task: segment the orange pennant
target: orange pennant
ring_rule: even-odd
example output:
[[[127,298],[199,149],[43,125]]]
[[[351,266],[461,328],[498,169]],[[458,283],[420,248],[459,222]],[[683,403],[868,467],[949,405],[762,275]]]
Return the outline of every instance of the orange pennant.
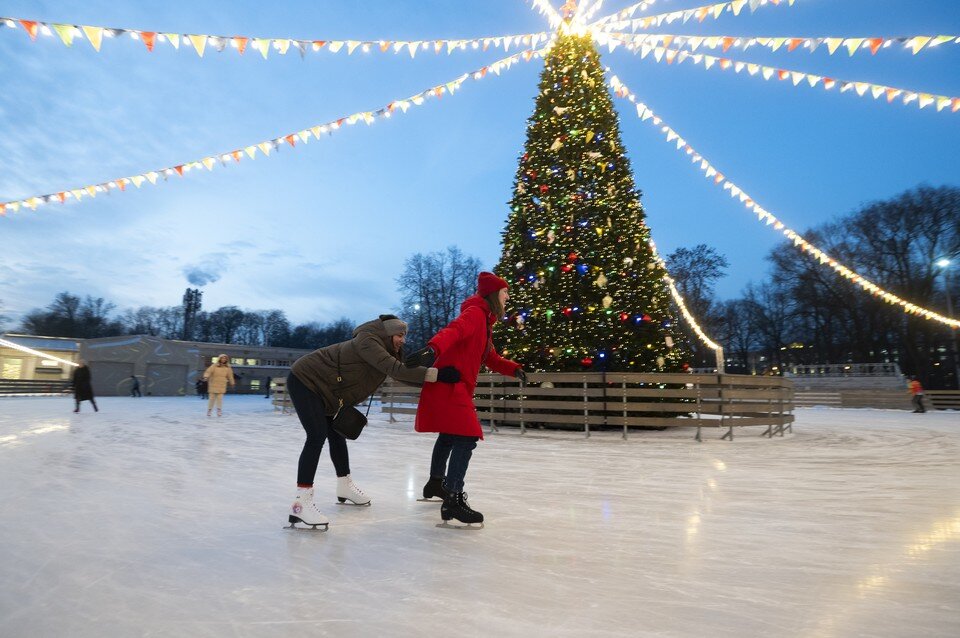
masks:
[[[241,160],[241,151],[237,150],[231,153],[231,155],[235,161],[239,163]]]
[[[792,52],[801,45],[805,41],[801,38],[794,38],[790,40],[788,46],[788,52]]]
[[[824,88],[827,90],[833,89],[836,84],[836,80],[830,78],[824,77],[823,80]]]
[[[182,178],[184,170],[184,166],[182,165],[178,165],[174,167],[174,169]]]
[[[879,49],[883,44],[883,38],[874,38],[866,41],[870,44],[870,49],[872,54],[875,55]]]
[[[115,181],[118,187],[121,191],[125,191],[126,182],[126,178],[122,178]]]
[[[380,47],[381,52],[386,52],[390,45],[390,41],[385,41],[381,42]]]
[[[952,103],[952,109],[951,107],[952,112],[957,112],[960,108],[960,98],[953,98]]]
[[[722,40],[723,45],[722,50],[725,54],[728,50],[733,44],[735,40],[733,37],[724,37]]]
[[[790,75],[788,71],[782,69],[777,71],[779,80],[786,80],[789,76]]]
[[[320,40],[316,40],[312,42],[312,43],[315,50],[319,50],[319,49],[324,47],[327,43],[328,42]]]
[[[292,147],[295,147],[296,143],[295,136],[291,134],[284,137],[285,141]]]
[[[140,32],[140,36],[149,52],[153,52],[154,48],[156,36],[156,32]]]
[[[66,194],[65,192],[60,192],[56,195],[60,202],[63,203],[65,202]]]
[[[233,37],[233,42],[236,47],[241,55],[243,54],[249,42],[249,38],[240,36]]]
[[[31,39],[35,41],[37,36],[38,30],[38,22],[34,21],[23,20],[19,20],[19,22],[29,35]]]

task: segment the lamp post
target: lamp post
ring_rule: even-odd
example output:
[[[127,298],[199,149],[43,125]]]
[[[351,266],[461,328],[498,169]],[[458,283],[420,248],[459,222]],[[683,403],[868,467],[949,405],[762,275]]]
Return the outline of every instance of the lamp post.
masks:
[[[935,263],[942,269],[944,280],[944,285],[948,315],[951,319],[954,318],[950,286],[949,267],[952,263],[950,259],[942,258]],[[951,327],[951,354],[954,366],[954,380],[957,386],[960,390],[960,362],[958,362],[958,354],[956,338],[957,329]]]

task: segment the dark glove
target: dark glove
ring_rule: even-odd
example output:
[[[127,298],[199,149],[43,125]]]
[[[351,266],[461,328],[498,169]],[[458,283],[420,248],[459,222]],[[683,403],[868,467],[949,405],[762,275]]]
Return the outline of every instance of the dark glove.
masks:
[[[459,370],[453,366],[446,366],[438,370],[437,379],[438,382],[448,383],[452,384],[460,381],[461,377]]]
[[[404,364],[406,367],[411,368],[420,366],[425,367],[432,367],[435,359],[435,354],[432,349],[428,347],[424,347],[424,348],[413,353],[404,359]]]
[[[527,375],[522,368],[518,367],[515,371],[514,376],[523,384],[527,384]]]

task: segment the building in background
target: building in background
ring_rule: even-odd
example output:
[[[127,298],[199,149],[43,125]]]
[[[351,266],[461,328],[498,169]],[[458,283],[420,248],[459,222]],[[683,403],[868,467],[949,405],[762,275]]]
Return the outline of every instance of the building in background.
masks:
[[[129,395],[135,376],[140,382],[140,388],[144,396],[179,396],[195,394],[195,384],[209,365],[221,354],[227,354],[238,384],[230,393],[266,394],[271,379],[286,376],[293,362],[310,350],[169,340],[146,335],[131,335],[93,339],[72,339],[23,335],[3,335],[5,340],[70,361],[85,360],[91,370],[94,391],[97,396]],[[0,381],[70,380],[72,367],[64,363],[0,345]]]

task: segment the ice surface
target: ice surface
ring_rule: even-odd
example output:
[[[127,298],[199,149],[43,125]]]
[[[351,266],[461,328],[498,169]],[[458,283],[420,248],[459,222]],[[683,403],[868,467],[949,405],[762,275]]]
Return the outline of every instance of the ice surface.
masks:
[[[201,636],[680,636],[739,637],[960,636],[960,414],[940,412],[917,415],[904,411],[800,409],[793,434],[771,440],[758,437],[762,429],[740,430],[732,443],[712,431],[698,444],[691,430],[633,433],[625,442],[618,431],[593,434],[501,431],[478,445],[466,480],[471,504],[487,517],[481,531],[438,530],[439,505],[415,501],[427,477],[433,436],[413,433],[410,421],[390,425],[378,415],[351,447],[353,480],[374,499],[372,507],[335,506],[335,473],[324,451],[316,482],[318,505],[332,519],[329,532],[284,531],[303,434],[294,416],[276,414],[263,397],[227,396],[224,418],[205,418],[205,402],[195,398],[101,398],[99,413],[72,414],[68,398],[3,398],[0,408],[0,636],[9,637]]]

